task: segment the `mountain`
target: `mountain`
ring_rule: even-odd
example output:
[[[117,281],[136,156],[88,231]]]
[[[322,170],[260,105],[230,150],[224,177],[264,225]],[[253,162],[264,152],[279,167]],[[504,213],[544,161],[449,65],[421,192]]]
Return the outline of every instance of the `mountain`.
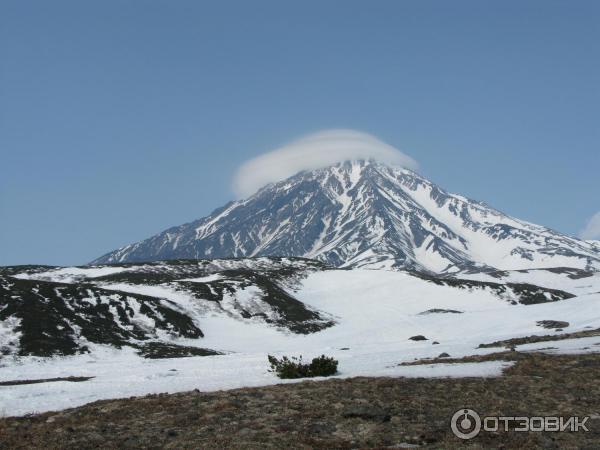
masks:
[[[128,245],[98,258],[92,264],[135,262],[159,260],[266,256],[270,255],[314,258],[337,267],[357,267],[406,269],[446,274],[467,271],[568,267],[589,270],[600,270],[600,254],[595,244],[561,234],[548,228],[513,218],[482,203],[446,191],[414,172],[372,161],[359,160],[343,162],[321,169],[301,172],[283,181],[265,186],[249,198],[230,203],[202,219],[172,228],[140,242]]]

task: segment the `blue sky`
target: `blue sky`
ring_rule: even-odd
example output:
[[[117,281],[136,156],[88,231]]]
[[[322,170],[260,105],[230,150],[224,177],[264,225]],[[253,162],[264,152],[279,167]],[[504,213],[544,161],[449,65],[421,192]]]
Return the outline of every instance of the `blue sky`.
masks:
[[[576,235],[600,208],[599,168],[600,58],[600,2],[594,1],[305,1],[292,2],[270,1],[44,1],[2,0],[0,10],[0,264],[82,264],[114,248],[205,215],[234,197],[230,183],[237,168],[245,161],[307,133],[329,128],[350,128],[370,133],[417,159],[421,173],[447,189],[486,202],[511,215]]]

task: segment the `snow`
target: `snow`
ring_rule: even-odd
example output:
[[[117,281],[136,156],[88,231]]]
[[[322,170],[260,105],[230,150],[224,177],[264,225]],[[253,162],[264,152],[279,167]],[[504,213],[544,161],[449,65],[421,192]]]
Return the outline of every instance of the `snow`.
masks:
[[[49,280],[67,283],[72,283],[85,278],[94,278],[122,272],[130,270],[129,268],[123,267],[106,266],[104,267],[69,267],[54,269],[46,272],[27,274],[29,273],[24,273],[15,275],[15,278],[26,279]]]
[[[473,261],[500,269],[526,269],[534,267],[544,268],[565,266],[585,269],[587,262],[584,257],[565,256],[558,253],[539,251],[545,247],[551,248],[554,243],[563,248],[576,248],[585,254],[592,255],[583,245],[583,241],[556,234],[547,228],[507,216],[481,203],[473,201],[459,195],[446,193],[447,198],[441,206],[432,194],[439,189],[429,181],[407,170],[401,172],[412,180],[419,180],[415,187],[404,186],[402,190],[421,208],[443,225],[447,226],[452,232],[466,240],[468,254]],[[515,231],[507,238],[499,239],[487,232],[499,225],[512,227]],[[532,260],[513,253],[517,248],[532,252]],[[387,172],[388,179],[395,181],[394,177]],[[531,235],[530,240],[520,235]],[[467,218],[462,217],[466,211]],[[445,241],[453,241],[446,237]],[[462,214],[456,214],[457,209]],[[418,257],[417,261],[422,262]]]
[[[3,359],[0,368],[0,381],[73,376],[95,376],[91,380],[79,383],[59,382],[3,387],[0,391],[0,402],[5,414],[15,415],[66,408],[105,398],[115,398],[161,392],[175,392],[197,389],[204,391],[283,383],[268,371],[267,355],[303,355],[305,360],[325,353],[339,360],[339,378],[358,376],[425,377],[498,376],[510,363],[503,361],[476,363],[399,366],[399,363],[435,357],[444,351],[454,357],[498,352],[499,348],[478,348],[479,344],[517,337],[556,333],[537,326],[536,322],[542,320],[561,320],[570,322],[564,333],[600,327],[600,294],[589,293],[564,301],[532,305],[511,305],[488,290],[475,289],[471,290],[440,286],[402,272],[356,269],[313,272],[304,279],[295,296],[311,308],[330,314],[336,322],[335,326],[314,334],[299,335],[271,326],[260,320],[241,320],[229,303],[236,302],[253,308],[258,291],[247,287],[222,303],[225,310],[211,302],[203,302],[171,285],[151,286],[102,283],[102,288],[156,296],[169,300],[191,316],[206,336],[201,339],[173,339],[172,343],[208,348],[227,353],[219,356],[154,360],[141,358],[131,349],[118,350],[91,344],[92,353],[70,357],[50,358],[23,357]],[[522,350],[578,352],[600,351],[600,337],[575,340],[548,342],[518,347]],[[419,314],[432,308],[460,310],[462,314]],[[415,335],[425,335],[429,340],[416,342],[408,339]]]
[[[210,233],[215,231],[219,228],[215,226],[219,221],[227,217],[235,208],[245,204],[242,200],[237,202],[233,202],[230,206],[220,213],[213,217],[206,218],[203,222],[201,226],[195,228],[196,239],[200,239],[204,237]]]
[[[203,277],[184,279],[183,279],[179,281],[184,281],[202,283],[208,283],[216,281],[223,279],[222,275],[218,274],[213,274]]]
[[[535,334],[548,334],[548,330],[537,327],[536,320],[563,320],[571,322],[571,327],[582,328],[588,326],[600,328],[600,294],[593,294],[564,301],[534,305],[510,305],[489,291],[475,290],[471,291],[436,285],[403,273],[357,269],[350,271],[332,271],[315,273],[306,280],[297,296],[299,300],[317,309],[329,312],[337,318],[339,325],[325,330],[311,337],[321,339],[332,345],[346,346],[357,339],[364,345],[379,345],[384,342],[404,342],[411,336],[420,334],[444,344],[452,343],[451,354],[458,348],[466,351],[481,343]],[[422,315],[418,313],[434,308],[464,311],[464,314],[441,314]]]
[[[433,249],[431,245],[434,239],[433,235],[426,238],[420,247],[416,247],[414,251],[416,259],[427,269],[436,273],[440,273],[444,271],[449,264],[449,261]]]
[[[64,381],[3,387],[0,391],[0,414],[12,416],[58,410],[81,405],[101,399],[127,397],[166,392],[172,393],[197,389],[207,391],[269,385],[276,383],[295,383],[303,380],[280,380],[267,370],[266,359],[263,353],[170,359],[164,360],[145,360],[128,351],[115,351],[97,348],[93,354],[73,357],[30,362],[3,370],[3,379],[24,379],[39,378],[42,373],[44,378],[65,377],[75,373],[79,376],[95,376],[91,380],[80,382],[70,382]],[[349,368],[333,378],[347,378],[351,376],[375,376],[438,377],[497,376],[511,363],[497,362],[390,367],[379,371],[355,367],[351,360],[345,359],[345,366]]]
[[[573,339],[568,339],[552,341],[548,341],[526,344],[518,346],[518,351],[537,351],[550,354],[574,354],[595,353],[600,352],[600,336],[592,336],[594,337],[589,337]]]
[[[18,342],[21,336],[21,333],[16,331],[16,328],[21,325],[21,321],[18,317],[11,316],[4,320],[0,320],[0,351],[3,347],[10,348],[18,348]]]
[[[600,292],[600,272],[591,273],[589,276],[573,279],[568,277],[568,273],[558,273],[544,269],[533,269],[521,271],[508,271],[507,274],[499,278],[493,276],[485,273],[465,274],[455,275],[459,278],[481,281],[520,283],[527,283],[552,289],[564,290],[576,295],[580,295]]]
[[[254,315],[258,315],[260,314],[269,319],[274,320],[278,318],[278,316],[269,305],[261,300],[263,292],[255,286],[251,286],[246,288],[240,289],[233,295],[226,293],[221,303],[223,310],[241,319],[240,309],[245,311]],[[257,320],[262,321],[262,318],[257,318]]]

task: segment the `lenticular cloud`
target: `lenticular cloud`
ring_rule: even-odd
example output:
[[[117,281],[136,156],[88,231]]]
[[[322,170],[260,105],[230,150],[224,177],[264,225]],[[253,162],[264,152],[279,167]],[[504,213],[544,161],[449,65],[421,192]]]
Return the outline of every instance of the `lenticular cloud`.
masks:
[[[313,170],[342,161],[354,159],[372,159],[382,162],[412,169],[417,167],[416,161],[395,148],[367,133],[346,129],[333,129],[310,134],[277,149],[254,158],[244,163],[238,170],[233,181],[233,189],[238,197],[245,197],[251,195],[264,185],[284,179],[303,170]]]

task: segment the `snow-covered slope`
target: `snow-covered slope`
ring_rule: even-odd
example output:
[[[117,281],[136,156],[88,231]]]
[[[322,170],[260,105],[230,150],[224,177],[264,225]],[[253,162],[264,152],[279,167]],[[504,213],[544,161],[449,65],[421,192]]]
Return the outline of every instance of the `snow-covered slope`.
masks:
[[[0,354],[36,355],[40,356],[67,355],[88,352],[92,345],[106,345],[118,348],[128,346],[137,349],[140,354],[154,356],[158,350],[180,356],[198,353],[185,346],[190,339],[194,347],[202,347],[204,321],[207,316],[216,316],[222,319],[264,324],[293,333],[312,333],[333,325],[335,321],[325,313],[312,310],[294,297],[294,292],[302,278],[314,271],[324,269],[323,263],[302,259],[260,258],[255,260],[176,261],[125,266],[52,268],[31,266],[0,268]],[[201,353],[215,353],[209,349],[203,349]]]
[[[508,280],[491,276],[489,281],[464,280],[400,271],[331,269],[318,262],[293,258],[261,258],[254,260],[179,261],[73,268],[25,267],[0,268],[0,382],[72,376],[95,377],[82,383],[59,382],[2,386],[0,405],[5,415],[60,409],[106,398],[196,389],[211,390],[283,382],[268,372],[266,354],[317,356],[324,353],[339,360],[340,377],[359,376],[497,376],[510,362],[397,366],[402,362],[448,353],[453,357],[494,352],[500,349],[478,348],[482,344],[517,337],[578,332],[600,328],[600,287],[600,277],[572,270],[564,275],[550,271],[530,271],[532,279],[522,272]],[[542,347],[560,349],[564,344],[569,351],[600,351],[600,336],[591,336],[577,341],[542,342]],[[563,321],[564,332],[541,327],[540,321]],[[553,289],[545,289],[525,283],[552,279]],[[422,335],[428,340],[414,341],[410,337]],[[40,357],[47,354],[64,355],[52,358]]]
[[[595,249],[596,252],[600,253],[600,240],[586,240],[587,243],[591,245],[593,249]]]
[[[547,269],[536,269],[522,270],[502,271],[482,272],[467,274],[460,274],[460,279],[468,279],[488,282],[509,283],[528,283],[547,288],[565,290],[576,295],[584,295],[594,293],[600,293],[600,272],[590,272],[578,269],[570,268],[551,268]]]
[[[68,355],[89,352],[94,345],[108,345],[116,348],[131,347],[143,355],[158,356],[159,351],[177,356],[196,354],[190,346],[202,349],[203,354],[230,350],[219,343],[234,323],[244,323],[295,334],[312,334],[336,326],[338,313],[330,314],[329,309],[347,308],[350,303],[317,310],[307,305],[316,302],[305,291],[307,278],[318,272],[325,285],[328,279],[332,290],[343,290],[353,285],[356,293],[366,289],[383,292],[382,303],[396,290],[402,290],[405,300],[396,304],[397,313],[410,315],[419,312],[410,309],[419,303],[419,297],[435,299],[435,308],[445,308],[448,298],[459,299],[449,306],[462,307],[465,301],[476,308],[528,305],[569,300],[575,295],[560,289],[561,285],[545,288],[529,284],[522,279],[511,282],[483,281],[433,277],[425,274],[364,270],[332,270],[317,261],[297,258],[263,258],[253,259],[194,261],[175,261],[105,266],[52,268],[44,267],[8,267],[0,269],[0,321],[3,339],[0,343],[0,353],[7,355],[35,355],[39,356]],[[377,312],[382,305],[368,305]],[[219,348],[207,347],[208,341]]]
[[[93,264],[116,263],[186,258],[213,258],[276,255],[315,258],[338,267],[403,268],[440,273],[451,273],[463,270],[569,267],[592,270],[600,270],[600,255],[595,244],[564,235],[549,229],[510,217],[480,202],[447,192],[412,171],[368,161],[349,161],[322,169],[300,173],[286,180],[264,187],[248,199],[232,202],[203,219],[173,228],[143,241],[126,246],[97,259]]]

